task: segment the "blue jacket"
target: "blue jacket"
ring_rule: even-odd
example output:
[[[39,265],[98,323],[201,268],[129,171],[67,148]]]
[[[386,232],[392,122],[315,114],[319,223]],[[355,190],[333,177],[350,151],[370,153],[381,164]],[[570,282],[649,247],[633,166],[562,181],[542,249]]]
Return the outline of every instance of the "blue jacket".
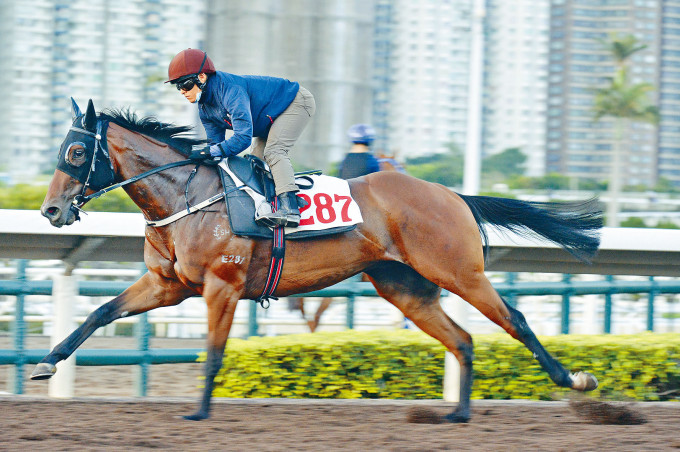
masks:
[[[282,78],[259,76],[241,76],[219,71],[209,77],[198,102],[199,116],[205,129],[209,144],[219,146],[224,156],[234,156],[250,146],[253,137],[266,137],[272,123],[293,101],[299,89],[299,84]],[[229,128],[235,132],[232,137],[225,141],[225,132]]]
[[[349,152],[339,166],[339,177],[343,179],[348,179],[358,177],[380,171],[379,161],[369,152]]]

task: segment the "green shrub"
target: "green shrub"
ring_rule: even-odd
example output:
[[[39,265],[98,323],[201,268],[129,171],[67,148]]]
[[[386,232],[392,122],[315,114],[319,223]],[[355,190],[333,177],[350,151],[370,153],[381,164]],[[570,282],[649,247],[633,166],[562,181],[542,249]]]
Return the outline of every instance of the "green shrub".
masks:
[[[0,209],[39,210],[47,191],[47,186],[43,185],[39,185],[17,184],[17,185],[6,187],[0,187]],[[86,205],[85,210],[90,211],[123,212],[139,212],[139,208],[133,202],[122,188],[117,188],[99,198],[93,200]]]
[[[406,330],[389,331],[324,333],[284,336],[270,338],[230,339],[222,369],[216,379],[214,395],[220,397],[358,398],[417,399],[441,398],[444,369],[444,346],[423,333]],[[541,338],[547,350],[573,372],[583,370],[594,373],[601,385],[593,394],[614,399],[663,400],[661,393],[680,387],[680,334],[645,334],[629,336],[559,336]],[[550,400],[570,392],[553,384],[524,346],[505,334],[475,336],[474,380],[472,399],[531,399]]]

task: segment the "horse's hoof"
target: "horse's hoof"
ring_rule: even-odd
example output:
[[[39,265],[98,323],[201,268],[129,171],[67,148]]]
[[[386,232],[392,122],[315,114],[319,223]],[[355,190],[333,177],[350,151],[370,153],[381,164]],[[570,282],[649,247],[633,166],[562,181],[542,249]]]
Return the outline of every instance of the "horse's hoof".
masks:
[[[596,378],[591,374],[587,372],[579,372],[572,375],[572,389],[583,391],[592,391],[598,387],[598,382]]]
[[[38,363],[32,373],[30,377],[33,380],[43,380],[51,378],[56,372],[56,366],[52,364],[48,363]]]
[[[469,414],[463,414],[455,411],[447,415],[443,416],[444,421],[452,423],[465,423],[469,422],[470,416]]]
[[[182,418],[186,420],[197,421],[203,420],[209,418],[209,414],[206,414],[199,412],[196,413],[191,415],[182,416]]]

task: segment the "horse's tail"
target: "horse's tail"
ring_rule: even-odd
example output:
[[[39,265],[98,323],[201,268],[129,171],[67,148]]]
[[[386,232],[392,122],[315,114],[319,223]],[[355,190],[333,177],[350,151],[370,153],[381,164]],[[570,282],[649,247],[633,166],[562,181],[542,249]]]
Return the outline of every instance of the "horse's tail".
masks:
[[[584,201],[568,202],[535,202],[495,197],[459,195],[468,205],[478,225],[485,249],[488,250],[488,238],[483,223],[488,223],[497,229],[509,231],[522,236],[539,236],[554,242],[579,259],[588,262],[596,253],[600,244],[599,231],[603,225],[602,211],[596,198]]]

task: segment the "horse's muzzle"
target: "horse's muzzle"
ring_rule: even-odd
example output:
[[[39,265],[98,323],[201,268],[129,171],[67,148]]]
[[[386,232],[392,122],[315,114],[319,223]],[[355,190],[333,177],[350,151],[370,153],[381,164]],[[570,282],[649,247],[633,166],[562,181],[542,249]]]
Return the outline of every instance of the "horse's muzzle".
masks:
[[[72,204],[66,211],[56,206],[43,207],[40,213],[50,221],[51,225],[59,228],[65,225],[72,225],[79,217],[79,212]]]

